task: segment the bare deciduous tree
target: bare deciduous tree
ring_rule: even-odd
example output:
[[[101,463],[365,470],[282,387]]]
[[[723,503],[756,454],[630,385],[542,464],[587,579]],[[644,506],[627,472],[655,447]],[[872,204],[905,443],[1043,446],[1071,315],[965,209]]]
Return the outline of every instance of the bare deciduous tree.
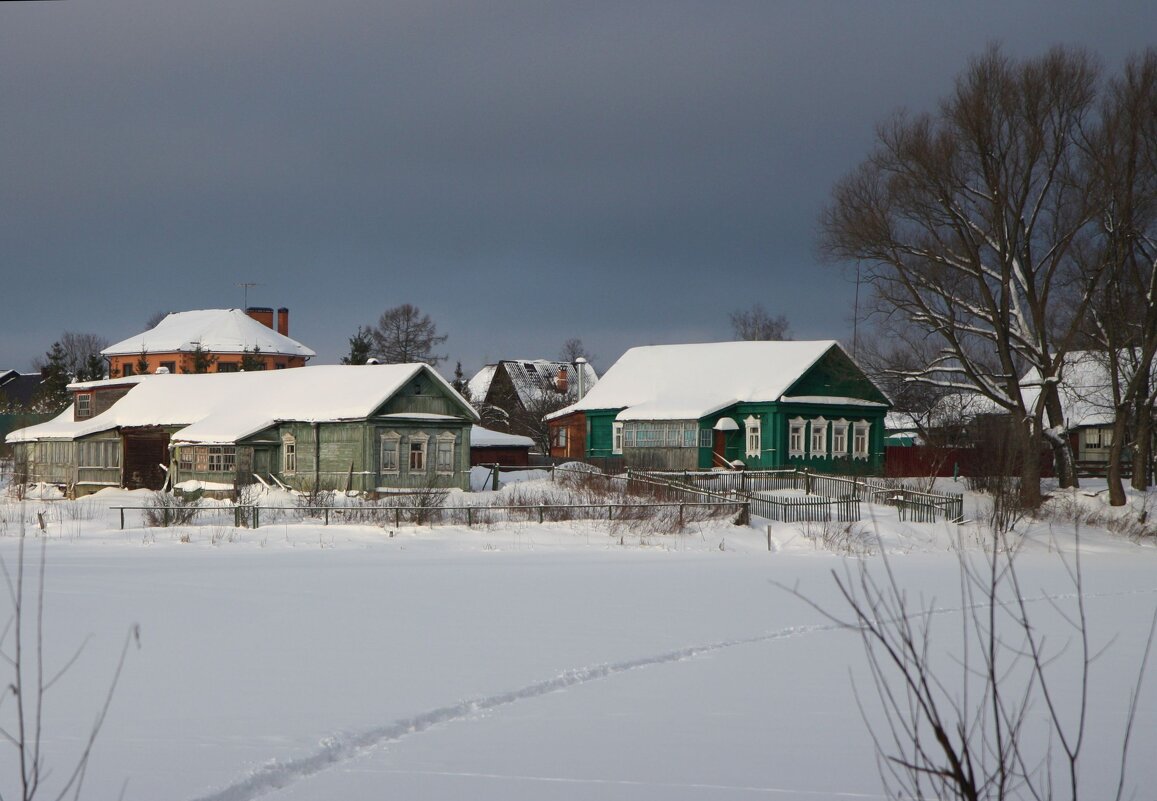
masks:
[[[1109,274],[1091,307],[1087,328],[1092,345],[1099,351],[1109,386],[1114,422],[1108,465],[1108,485],[1111,504],[1119,506],[1126,503],[1121,477],[1122,462],[1127,446],[1133,451],[1132,485],[1143,491],[1148,485],[1154,404],[1153,365],[1157,350],[1157,50],[1152,49],[1127,61],[1122,74],[1111,82],[1103,104],[1100,130],[1088,143],[1089,158],[1096,175],[1101,209],[1099,220],[1103,234],[1086,258],[1105,261]]]
[[[1022,502],[1034,507],[1040,504],[1040,447],[1045,440],[1053,448],[1062,482],[1070,486],[1076,478],[1055,383],[1065,351],[1069,351],[1104,268],[1077,257],[1084,239],[1095,235],[1097,209],[1081,144],[1094,124],[1099,70],[1086,51],[1058,47],[1039,58],[1015,63],[994,46],[968,66],[936,114],[898,115],[879,129],[876,148],[864,163],[835,187],[832,204],[822,213],[822,248],[833,258],[861,263],[863,278],[872,286],[883,311],[921,327],[942,346],[936,360],[909,374],[911,379],[984,394],[1018,421]],[[1043,389],[1035,404],[1026,403],[1019,380],[1029,368],[1037,369]]]
[[[438,335],[436,325],[427,314],[423,314],[417,307],[407,303],[387,310],[381,316],[376,326],[369,329],[372,340],[371,355],[388,364],[424,362],[434,367],[447,357],[434,353],[437,347],[447,341],[448,335]]]
[[[81,652],[80,648],[54,672],[44,662],[44,612],[46,539],[42,539],[34,586],[30,580],[25,552],[26,534],[21,530],[18,541],[16,563],[11,567],[0,558],[0,573],[3,577],[10,613],[0,635],[0,657],[8,673],[0,700],[0,710],[11,703],[0,724],[0,738],[10,749],[15,764],[5,771],[4,785],[16,790],[20,801],[33,801],[38,798],[79,798],[93,748],[106,719],[130,646],[135,643],[139,648],[139,627],[135,624],[129,630],[113,675],[91,728],[79,742],[79,752],[74,762],[54,778],[43,748],[47,735],[44,729],[44,711],[47,697],[52,688],[75,663]]]
[[[772,317],[762,304],[756,303],[750,309],[734,311],[729,315],[734,337],[739,340],[759,341],[786,340],[791,339],[789,322],[783,314]]]
[[[784,587],[843,629],[860,636],[882,720],[869,714],[870,698],[855,692],[875,747],[887,797],[897,799],[960,799],[964,801],[1067,798],[1076,801],[1088,788],[1080,784],[1078,770],[1084,755],[1093,683],[1091,671],[1100,649],[1094,644],[1085,607],[1078,537],[1073,561],[1065,565],[1073,582],[1073,592],[1063,597],[1033,597],[1015,569],[1015,546],[1006,532],[996,531],[983,553],[974,557],[960,550],[960,623],[953,623],[946,652],[944,629],[933,625],[940,610],[914,601],[896,577],[886,556],[877,575],[866,562],[833,574],[847,610],[841,613],[824,608],[792,588]],[[1157,625],[1154,615],[1123,725],[1116,787],[1099,789],[1093,797],[1122,799],[1126,789],[1128,746]],[[1040,621],[1046,613],[1070,631],[1062,643],[1047,638]],[[1058,677],[1066,671],[1077,677],[1075,693],[1063,693]]]
[[[593,359],[592,355],[588,352],[581,338],[573,337],[566,340],[561,347],[559,355],[559,360],[572,364],[581,358],[589,362]]]

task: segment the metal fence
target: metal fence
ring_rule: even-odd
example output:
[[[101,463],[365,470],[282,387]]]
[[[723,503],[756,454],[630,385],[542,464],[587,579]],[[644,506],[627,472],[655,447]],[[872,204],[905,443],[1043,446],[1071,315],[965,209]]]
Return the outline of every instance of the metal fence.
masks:
[[[776,520],[783,519],[760,511],[769,509],[760,502],[769,500],[766,496],[758,497],[755,493],[786,489],[801,490],[808,496],[819,496],[823,503],[831,504],[846,498],[897,507],[902,520],[914,522],[935,522],[939,520],[958,522],[963,521],[963,495],[958,493],[936,493],[919,490],[897,480],[872,477],[848,477],[814,473],[804,470],[782,470],[778,471],[714,471],[648,472],[640,474],[653,478],[659,477],[696,487],[710,486],[731,492],[752,501],[752,512]]]

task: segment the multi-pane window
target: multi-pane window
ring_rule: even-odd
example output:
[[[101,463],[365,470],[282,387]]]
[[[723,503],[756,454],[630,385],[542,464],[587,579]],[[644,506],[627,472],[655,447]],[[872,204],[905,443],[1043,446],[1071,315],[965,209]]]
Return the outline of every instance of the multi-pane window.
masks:
[[[1090,448],[1099,448],[1103,447],[1102,431],[1098,428],[1090,428],[1085,430],[1086,442],[1086,446]]]
[[[827,433],[828,423],[822,416],[811,421],[811,446],[810,450],[812,457],[827,456]]]
[[[710,429],[701,429],[699,432],[699,447],[708,448],[713,447],[713,431]]]
[[[425,437],[418,438],[417,436],[411,438],[409,449],[409,459],[408,463],[410,472],[424,472],[426,469],[426,452],[427,442]]]
[[[439,437],[437,441],[436,462],[436,469],[438,473],[443,474],[454,473],[454,440],[453,435],[447,435]]]
[[[91,393],[78,393],[76,396],[76,417],[88,417],[92,415],[92,397]]]
[[[236,468],[236,446],[192,446],[186,445],[180,447],[178,451],[178,465],[180,469],[201,472],[234,472]]]
[[[833,456],[846,456],[848,449],[847,433],[849,424],[844,418],[833,422],[832,427],[832,452]]]
[[[231,472],[235,470],[235,447],[231,446],[208,446],[208,472]]]
[[[282,454],[282,473],[291,474],[295,473],[297,468],[296,457],[296,444],[295,437],[290,434],[283,435]]]
[[[698,424],[694,421],[655,422],[650,421],[628,421],[622,424],[622,448],[689,448],[696,447],[699,441]],[[709,438],[706,447],[710,446]]]
[[[97,440],[77,443],[77,452],[78,466],[82,468],[116,468],[120,466],[120,442],[116,440]]]
[[[746,444],[745,453],[746,457],[759,457],[761,453],[761,424],[760,419],[754,416],[750,416],[745,420],[746,438]]]
[[[399,469],[399,447],[400,437],[396,434],[383,434],[381,437],[381,450],[380,473],[398,473]]]
[[[870,423],[865,421],[860,421],[853,424],[853,454],[854,458],[868,458],[869,454],[869,437]]]
[[[789,421],[789,455],[793,457],[804,456],[804,440],[806,421],[801,418],[795,418]]]

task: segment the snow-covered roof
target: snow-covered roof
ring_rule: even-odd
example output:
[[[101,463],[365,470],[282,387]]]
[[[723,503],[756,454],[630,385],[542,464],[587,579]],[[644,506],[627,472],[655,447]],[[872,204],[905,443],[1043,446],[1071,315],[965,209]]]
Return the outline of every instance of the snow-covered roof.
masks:
[[[241,353],[259,348],[262,353],[309,357],[316,355],[313,350],[257,321],[239,309],[211,309],[170,313],[154,328],[114,344],[101,351],[104,356],[138,354],[142,352],[155,353],[192,352],[199,346],[203,349],[215,353]]]
[[[533,439],[529,437],[491,430],[477,425],[472,427],[471,438],[471,447],[532,447],[535,443]]]
[[[104,412],[87,420],[74,421],[72,407],[53,420],[10,433],[6,441],[15,442],[43,439],[71,439],[121,427],[154,426],[182,426],[172,437],[173,441],[219,443],[232,443],[282,421],[321,422],[362,419],[374,412],[422,371],[462,401],[465,414],[474,415],[469,406],[437,372],[423,364],[362,366],[317,366],[282,370],[229,373],[150,375]]]
[[[484,401],[499,369],[505,369],[524,408],[531,408],[534,403],[545,397],[576,401],[580,398],[579,372],[581,368],[581,389],[584,394],[588,392],[600,381],[597,373],[588,361],[573,363],[540,359],[513,359],[484,366],[469,382],[470,398],[476,402]],[[565,399],[557,390],[557,382],[560,374],[565,371],[567,378],[567,391]]]
[[[1093,351],[1071,351],[1063,358],[1060,373],[1059,392],[1066,425],[1070,428],[1112,425],[1114,418],[1111,378],[1108,367],[1106,354]],[[1027,405],[1032,406],[1038,400],[1040,389],[1039,371],[1034,368],[1021,381],[1023,397]],[[1129,377],[1127,366],[1122,380],[1127,381]],[[1128,358],[1121,360],[1127,365]]]
[[[636,347],[629,350],[607,371],[597,385],[580,401],[547,417],[554,418],[577,411],[622,408],[618,420],[697,419],[739,402],[778,401],[814,365],[831,349],[841,347],[833,340],[816,341],[748,341]],[[855,399],[856,405],[873,404]]]

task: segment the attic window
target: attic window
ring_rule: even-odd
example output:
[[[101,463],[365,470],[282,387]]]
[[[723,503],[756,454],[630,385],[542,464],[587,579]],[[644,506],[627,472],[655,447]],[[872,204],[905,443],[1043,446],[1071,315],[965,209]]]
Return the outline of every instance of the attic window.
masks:
[[[536,366],[532,363],[526,361],[523,365],[527,372],[531,374],[537,374]]]
[[[91,399],[92,399],[91,393],[78,393],[76,397],[76,415],[78,418],[83,417],[90,417],[92,413]]]

